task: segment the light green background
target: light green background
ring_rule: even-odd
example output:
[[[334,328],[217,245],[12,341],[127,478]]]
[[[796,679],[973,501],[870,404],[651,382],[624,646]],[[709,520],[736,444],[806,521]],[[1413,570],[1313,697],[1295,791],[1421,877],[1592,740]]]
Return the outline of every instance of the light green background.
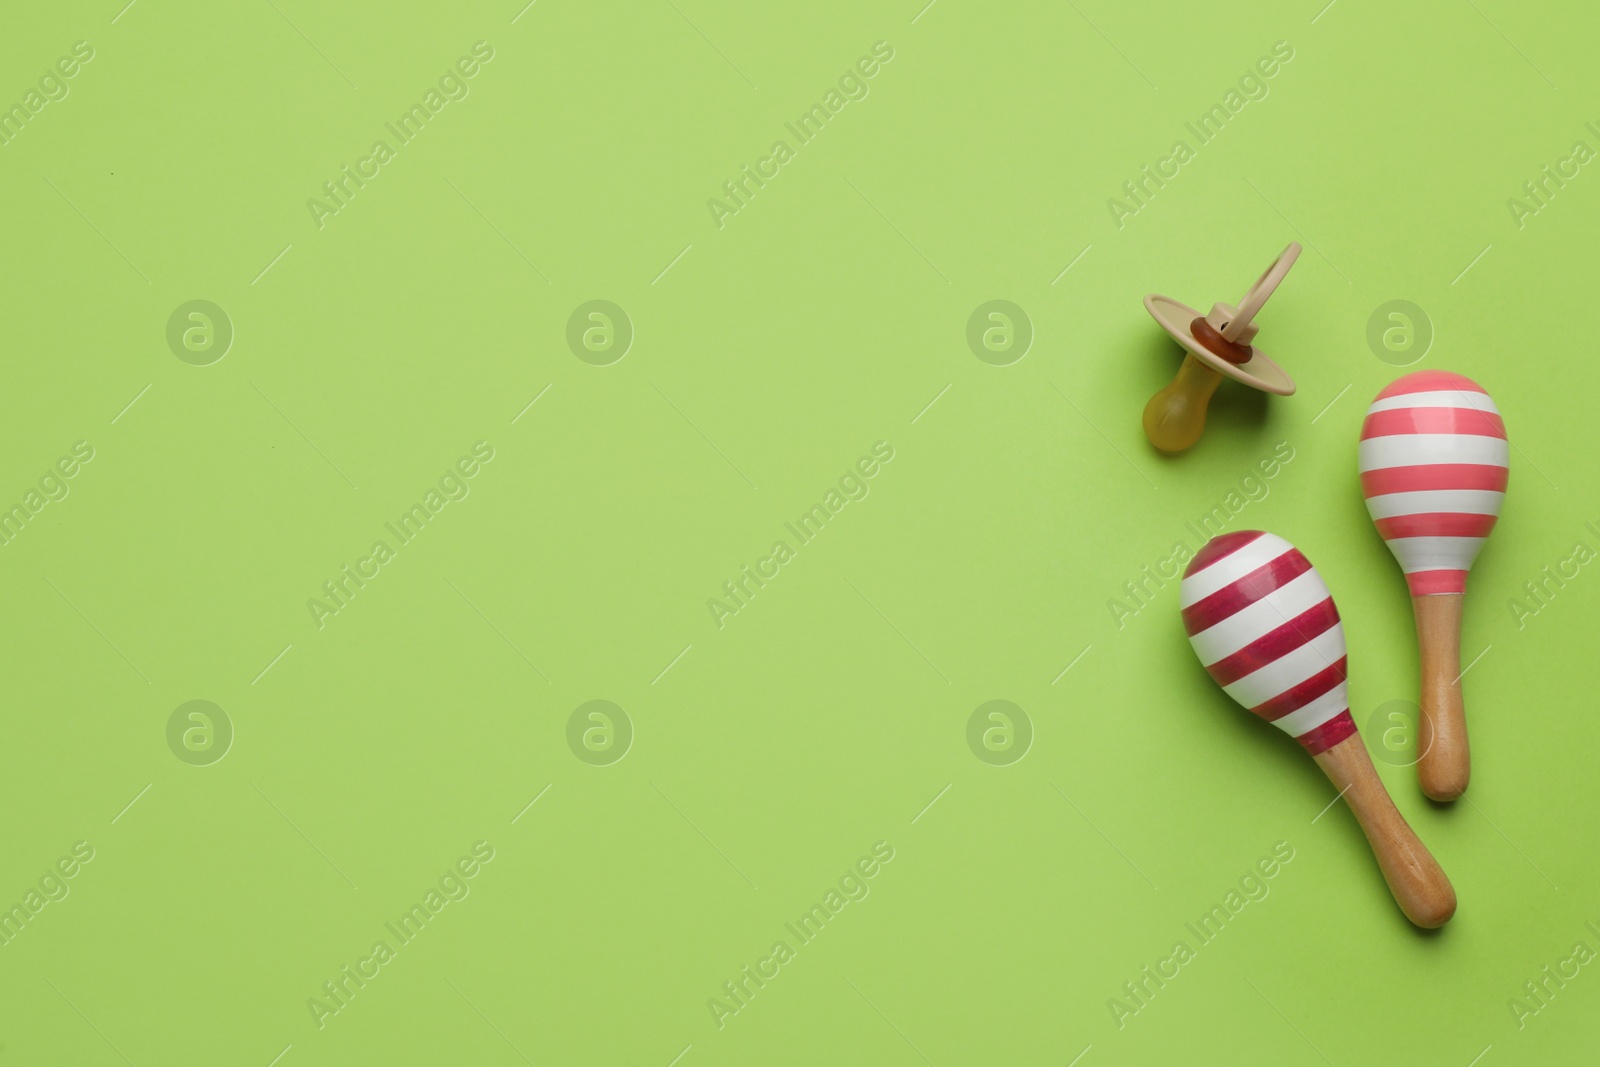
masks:
[[[1586,567],[1520,628],[1508,601],[1581,540],[1598,549],[1591,319],[1600,180],[1587,166],[1519,230],[1505,202],[1600,123],[1592,6],[1470,3],[975,4],[956,0],[756,6],[699,0],[351,5],[96,0],[13,10],[0,37],[0,101],[18,100],[79,39],[96,55],[0,154],[5,230],[0,502],[10,507],[80,439],[95,456],[0,554],[6,713],[2,903],[20,900],[78,840],[96,854],[0,954],[0,1062],[24,1064],[717,1064],[1582,1063],[1593,1057],[1600,979],[1588,966],[1520,1029],[1507,1003],[1600,923],[1594,661],[1600,578]],[[1195,663],[1177,619],[1175,583],[1119,628],[1107,604],[1282,441],[1295,455],[1229,526],[1271,528],[1304,549],[1332,586],[1348,631],[1355,716],[1415,695],[1416,654],[1404,583],[1362,508],[1354,464],[1363,407],[1398,372],[1367,348],[1368,315],[1397,297],[1424,307],[1437,335],[1422,363],[1473,375],[1495,395],[1516,447],[1506,512],[1472,574],[1463,652],[1476,774],[1467,801],[1443,810],[1422,800],[1409,767],[1379,764],[1397,803],[1455,881],[1461,910],[1441,934],[1419,935],[1398,913],[1347,810],[1296,745],[1228,702]],[[1176,460],[1149,451],[1138,414],[1178,357],[1138,304],[1153,289],[1199,305],[1235,298],[1291,238],[1308,248],[1261,318],[1261,342],[1298,380],[1292,399],[1222,387],[1201,445]],[[479,440],[495,450],[469,489],[320,630],[305,604]],[[320,1030],[306,1004],[480,839],[496,850],[469,888]],[[320,231],[305,204],[480,39],[495,58]],[[1120,1030],[1106,1005],[1281,840],[1296,851],[1270,887]],[[880,439],[895,458],[720,631],[705,605]],[[895,859],[723,1029],[706,1005],[879,840]],[[1122,229],[1106,204],[1281,39],[1295,58]],[[894,59],[721,230],[705,205],[880,40]],[[567,350],[567,316],[591,298],[623,306],[637,334],[625,359],[596,368]],[[995,368],[967,350],[967,316],[991,298],[1024,307],[1037,334],[1025,359]],[[193,298],[223,306],[237,333],[225,359],[195,368],[167,349],[168,315]],[[637,735],[621,762],[591,767],[566,747],[567,716],[593,698],[623,707]],[[168,716],[195,698],[221,705],[237,733],[220,763],[190,767],[167,749]],[[994,698],[1022,706],[1036,734],[1021,762],[991,767],[967,749],[967,717]]]

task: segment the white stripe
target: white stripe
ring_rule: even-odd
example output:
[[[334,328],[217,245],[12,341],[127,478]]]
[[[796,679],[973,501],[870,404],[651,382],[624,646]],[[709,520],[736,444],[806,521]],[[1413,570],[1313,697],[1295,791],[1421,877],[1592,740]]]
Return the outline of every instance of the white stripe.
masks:
[[[1252,708],[1282,694],[1289,689],[1331,666],[1346,654],[1346,644],[1341,622],[1317,637],[1224,688],[1227,693],[1246,708]]]
[[[1235,581],[1293,549],[1288,542],[1274,534],[1263,533],[1249,544],[1207,567],[1194,575],[1183,579],[1180,588],[1180,608],[1186,608],[1231,584]]]
[[[1342,681],[1327,693],[1299,709],[1272,722],[1295,738],[1324,724],[1348,708],[1347,682]]]
[[[1289,582],[1209,628],[1191,637],[1191,642],[1201,662],[1208,666],[1236,652],[1330,597],[1329,589],[1314,568],[1296,577]]]
[[[1407,537],[1388,540],[1387,544],[1406,574],[1434,570],[1469,570],[1486,538],[1452,537]]]
[[[1359,470],[1363,473],[1378,469],[1433,464],[1473,464],[1509,467],[1509,448],[1506,439],[1480,435],[1456,434],[1412,434],[1390,435],[1361,440],[1359,444]]]
[[[1367,498],[1369,513],[1374,520],[1425,513],[1456,513],[1498,515],[1505,493],[1482,490],[1430,490],[1392,493]]]
[[[1445,390],[1401,394],[1374,401],[1368,410],[1369,414],[1385,411],[1417,407],[1438,408],[1466,408],[1496,414],[1500,414],[1492,399],[1485,393],[1466,390],[1449,389]]]

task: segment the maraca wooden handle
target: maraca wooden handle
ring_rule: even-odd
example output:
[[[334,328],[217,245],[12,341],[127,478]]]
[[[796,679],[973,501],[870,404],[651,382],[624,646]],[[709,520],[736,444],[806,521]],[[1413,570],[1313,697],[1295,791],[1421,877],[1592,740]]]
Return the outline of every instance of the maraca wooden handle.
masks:
[[[1470,753],[1460,681],[1460,636],[1464,595],[1457,593],[1416,596],[1413,601],[1421,664],[1420,717],[1417,741],[1419,782],[1424,794],[1437,801],[1453,801],[1465,792],[1470,778]]]
[[[1371,762],[1358,733],[1353,735],[1314,757],[1350,807],[1366,835],[1393,896],[1408,920],[1423,928],[1437,928],[1453,917],[1457,902],[1453,887],[1440,867],[1397,810]]]

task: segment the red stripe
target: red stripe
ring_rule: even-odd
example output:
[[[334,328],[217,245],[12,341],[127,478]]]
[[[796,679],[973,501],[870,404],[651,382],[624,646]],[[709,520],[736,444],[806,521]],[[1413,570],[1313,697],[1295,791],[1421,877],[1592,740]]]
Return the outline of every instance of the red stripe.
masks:
[[[1226,686],[1293,651],[1331,628],[1339,622],[1339,616],[1331,596],[1234,653],[1206,667],[1219,686]]]
[[[1239,550],[1263,535],[1261,531],[1243,530],[1220,535],[1209,540],[1190,562],[1184,572],[1184,578],[1190,577]]]
[[[1357,728],[1348,708],[1322,725],[1300,735],[1297,739],[1310,755],[1314,756],[1323,752],[1357,733]]]
[[[1368,498],[1398,492],[1463,489],[1471,489],[1504,492],[1508,478],[1508,467],[1484,464],[1419,464],[1364,471],[1360,474],[1363,495]]]
[[[1486,537],[1495,525],[1497,516],[1488,514],[1430,512],[1382,518],[1374,520],[1379,533],[1386,540],[1413,537]]]
[[[1375,412],[1366,416],[1360,436],[1362,440],[1391,435],[1424,434],[1458,434],[1483,436],[1506,439],[1504,423],[1498,414],[1462,407],[1412,407]]]
[[[1333,689],[1347,679],[1347,656],[1341,656],[1334,664],[1275,697],[1251,709],[1253,713],[1268,721],[1276,720],[1302,707]]]
[[[1409,573],[1405,575],[1410,594],[1414,597],[1419,596],[1458,593],[1465,593],[1468,570],[1440,569]]]
[[[1487,391],[1469,378],[1446,371],[1430,370],[1415,372],[1404,376],[1392,383],[1377,395],[1378,400],[1409,393],[1447,390],[1451,389],[1481,393]]]
[[[1191,637],[1207,629],[1302,574],[1312,569],[1310,564],[1297,549],[1291,549],[1181,611],[1187,632]]]

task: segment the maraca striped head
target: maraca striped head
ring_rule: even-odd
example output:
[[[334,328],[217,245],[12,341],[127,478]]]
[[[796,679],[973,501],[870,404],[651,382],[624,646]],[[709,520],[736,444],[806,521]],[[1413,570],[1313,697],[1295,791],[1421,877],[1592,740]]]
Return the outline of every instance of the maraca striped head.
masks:
[[[1296,738],[1314,756],[1357,732],[1347,699],[1345,639],[1337,610],[1322,577],[1296,548],[1276,535],[1255,530],[1223,534],[1209,541],[1187,566],[1180,590],[1181,613],[1193,647],[1212,678],[1242,705]]]
[[[1479,385],[1464,376],[1442,371],[1423,371],[1404,376],[1385,388],[1371,405],[1362,428],[1359,455],[1362,488],[1372,519],[1403,569],[1412,596],[1464,592],[1467,573],[1496,520],[1507,485],[1509,449],[1503,422],[1493,401]]]

